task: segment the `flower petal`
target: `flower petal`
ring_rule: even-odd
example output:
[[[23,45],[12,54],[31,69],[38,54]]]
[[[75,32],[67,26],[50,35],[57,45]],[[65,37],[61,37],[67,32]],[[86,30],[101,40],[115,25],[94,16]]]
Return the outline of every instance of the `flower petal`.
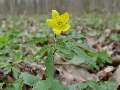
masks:
[[[54,34],[59,35],[60,35],[62,31],[58,29],[53,29]]]
[[[47,19],[47,23],[49,27],[54,27],[54,21],[51,19]]]
[[[66,24],[62,29],[63,33],[64,32],[68,31],[71,26],[68,24]]]
[[[55,11],[57,10],[52,10],[52,18],[55,18],[59,17],[59,12]]]
[[[67,22],[69,19],[69,13],[65,12],[67,13],[62,14],[61,17],[63,21]]]

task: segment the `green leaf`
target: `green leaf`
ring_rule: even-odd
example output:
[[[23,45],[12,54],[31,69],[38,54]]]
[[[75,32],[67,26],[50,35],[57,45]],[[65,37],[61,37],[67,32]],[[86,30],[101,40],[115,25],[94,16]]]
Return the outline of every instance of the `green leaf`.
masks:
[[[86,84],[88,87],[93,89],[97,88],[97,82],[95,81],[89,80],[91,81],[87,81]]]
[[[48,52],[48,56],[46,61],[45,62],[46,69],[45,72],[46,77],[49,78],[53,79],[54,75],[54,49],[51,47],[49,47]]]
[[[68,88],[64,87],[59,81],[55,80],[54,80],[52,85],[52,89],[50,90],[68,90]]]
[[[12,67],[12,74],[15,79],[18,79],[20,74],[20,70],[14,67]]]
[[[78,89],[83,90],[90,90],[88,89],[93,90],[114,90],[115,88],[115,82],[113,81],[97,82],[95,81],[85,81],[87,82],[79,83],[75,84],[70,86],[69,89],[70,90],[74,90]]]
[[[98,90],[115,90],[115,81],[104,81],[106,82],[101,82],[99,83],[97,88],[95,89]]]
[[[0,46],[5,45],[7,42],[8,44],[9,37],[5,34],[3,35],[1,35],[0,38]]]
[[[34,85],[32,90],[68,90],[68,88],[64,87],[59,81],[55,80],[47,80],[43,81],[40,81],[38,82]]]
[[[79,46],[83,49],[90,52],[95,53],[96,53],[96,50],[91,47],[86,43],[81,43],[77,44]]]
[[[87,61],[83,64],[86,64],[92,68],[92,69],[96,69],[99,70],[99,68],[96,62],[97,58],[96,60],[96,57],[92,57],[94,58],[91,58],[91,60],[85,60]]]
[[[89,86],[87,84],[83,83],[76,83],[78,84],[71,85],[69,88],[69,90],[75,90],[79,88],[81,90],[83,90],[87,88]]]
[[[112,34],[111,38],[113,39],[111,40],[120,41],[120,34]]]
[[[11,72],[12,68],[12,66],[8,63],[4,65],[3,68],[4,74],[7,74]]]
[[[85,57],[81,55],[82,56],[74,56],[69,62],[69,63],[77,65],[79,65],[85,62],[86,61]]]
[[[39,81],[34,85],[32,90],[49,90],[50,87],[49,87],[47,82],[45,81]]]
[[[97,59],[97,63],[99,64],[112,63],[112,59],[110,57],[107,53],[106,51],[100,51],[102,52],[98,52],[96,55]]]
[[[57,51],[61,56],[63,58],[69,60],[74,56],[74,53],[69,49],[64,46],[58,45],[56,47]]]
[[[41,59],[43,56],[44,58],[44,54],[48,51],[48,46],[45,46],[41,48],[38,48],[36,52],[38,52],[33,56],[35,61],[37,60],[37,61]],[[43,59],[42,58],[42,60],[43,60]]]
[[[31,75],[27,73],[22,73],[20,76],[20,77],[24,82],[26,84],[30,86],[32,86],[32,85],[40,80],[38,77]]]

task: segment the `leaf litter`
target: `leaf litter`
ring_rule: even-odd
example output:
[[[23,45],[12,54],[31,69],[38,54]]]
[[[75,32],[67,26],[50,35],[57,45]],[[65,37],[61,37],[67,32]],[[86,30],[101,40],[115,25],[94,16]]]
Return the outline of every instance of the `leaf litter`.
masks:
[[[75,28],[74,30],[79,33],[87,33],[86,38],[85,36],[85,41],[88,45],[92,47],[98,51],[101,51],[106,50],[108,54],[112,57],[112,64],[110,64],[100,65],[100,69],[98,70],[93,70],[86,65],[78,65],[72,64],[65,60],[58,54],[56,55],[54,65],[55,63],[55,70],[54,75],[55,73],[55,78],[61,82],[64,86],[68,87],[74,84],[79,83],[87,82],[89,80],[100,81],[115,80],[116,82],[116,90],[119,90],[120,85],[120,81],[119,77],[120,73],[119,74],[120,54],[120,44],[119,39],[113,40],[112,34],[115,33],[119,33],[119,30],[114,30],[107,28],[100,32],[104,34],[101,34],[96,40],[96,34],[98,33],[91,34],[90,35],[90,31],[92,33],[92,31],[87,30],[84,28],[80,26],[77,26],[76,30]],[[21,72],[26,72],[30,74],[35,76],[37,75],[39,79],[43,80],[47,79],[45,77],[45,69],[44,62],[29,62],[19,61],[21,62],[16,65],[15,65],[20,71]],[[13,82],[15,79],[12,74],[12,70],[11,70],[6,74],[4,73],[4,69],[1,68],[0,71],[0,80],[7,82]],[[30,23],[32,23],[30,27],[28,28],[31,32],[27,32],[25,36],[21,36],[19,37],[17,42],[24,45],[25,42],[26,44],[27,39],[29,36],[28,34],[30,33],[34,34],[33,32],[37,32],[37,29],[33,22]],[[28,46],[22,47],[21,48],[23,51],[25,56],[29,57],[30,55],[34,55],[37,48],[35,47],[26,48]],[[26,89],[23,90],[31,90],[30,87],[25,85]],[[0,86],[4,85],[5,84],[1,83]],[[6,30],[6,27],[2,27],[5,28]],[[17,71],[16,73],[18,73]],[[95,31],[96,33],[96,30]],[[89,34],[88,32],[89,31]],[[45,53],[44,54],[45,56]]]

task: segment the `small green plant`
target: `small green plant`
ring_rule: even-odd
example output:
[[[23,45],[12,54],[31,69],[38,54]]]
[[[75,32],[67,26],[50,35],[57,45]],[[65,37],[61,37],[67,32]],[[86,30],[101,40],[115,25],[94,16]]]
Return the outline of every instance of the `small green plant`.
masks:
[[[59,81],[54,80],[54,68],[55,70],[54,65],[54,57],[57,50],[57,46],[61,44],[57,43],[58,42],[56,37],[58,36],[59,38],[59,35],[63,32],[67,31],[70,27],[70,25],[68,23],[69,18],[69,14],[67,13],[60,15],[59,14],[56,10],[52,10],[52,19],[48,19],[47,22],[50,27],[52,27],[52,29],[55,35],[54,34],[52,40],[55,41],[51,44],[47,45],[47,59],[45,61],[46,71],[45,69],[46,80],[40,81],[36,83],[33,87],[33,90],[40,90],[41,87],[41,90],[69,90],[63,86],[63,85],[58,82]]]

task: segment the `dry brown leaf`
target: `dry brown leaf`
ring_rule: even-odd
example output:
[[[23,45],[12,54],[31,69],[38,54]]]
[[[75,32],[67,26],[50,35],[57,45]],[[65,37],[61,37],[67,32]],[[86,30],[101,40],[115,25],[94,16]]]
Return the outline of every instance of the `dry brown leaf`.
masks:
[[[94,74],[88,72],[86,69],[78,67],[71,65],[57,65],[56,68],[57,72],[58,72],[56,76],[56,78],[60,80],[65,86],[68,86],[75,83],[87,81],[85,80],[94,80],[98,81],[98,77]]]
[[[106,67],[102,70],[97,73],[97,77],[98,76],[100,80],[107,80],[112,76],[112,72],[114,69],[114,67],[112,66],[108,66]]]

